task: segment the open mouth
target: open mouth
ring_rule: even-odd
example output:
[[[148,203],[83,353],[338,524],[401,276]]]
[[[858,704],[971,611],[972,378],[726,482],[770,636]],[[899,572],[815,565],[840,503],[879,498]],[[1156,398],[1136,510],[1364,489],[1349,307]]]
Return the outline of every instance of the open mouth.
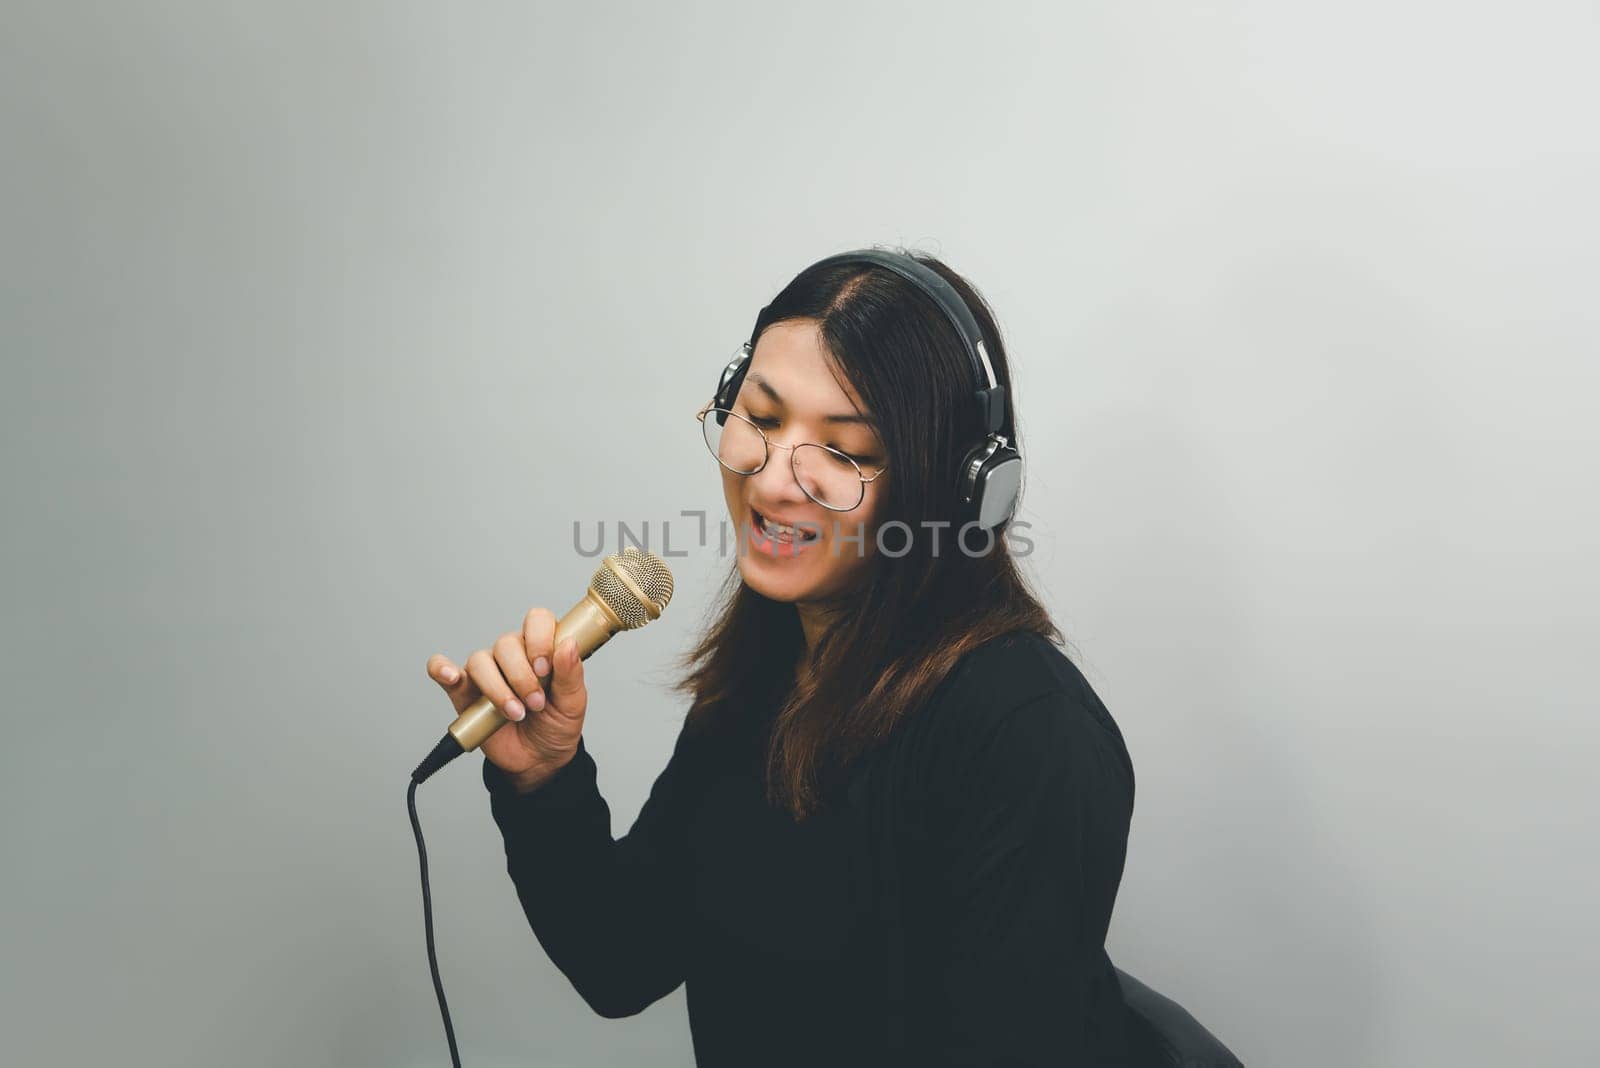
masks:
[[[820,531],[811,525],[792,527],[774,523],[757,510],[752,508],[752,525],[755,531],[767,540],[781,544],[804,545],[814,543],[820,536]]]

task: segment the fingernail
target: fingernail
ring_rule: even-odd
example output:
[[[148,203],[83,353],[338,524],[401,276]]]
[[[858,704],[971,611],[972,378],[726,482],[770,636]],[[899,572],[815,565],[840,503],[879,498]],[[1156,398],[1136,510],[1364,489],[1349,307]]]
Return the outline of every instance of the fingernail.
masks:
[[[516,720],[522,719],[525,715],[525,710],[523,705],[515,698],[510,698],[505,706],[505,710],[509,718]]]
[[[459,673],[453,669],[446,669],[441,673],[445,683],[453,685],[459,680]]]
[[[529,702],[535,710],[542,710],[545,705],[545,694],[541,691],[532,695]]]
[[[548,658],[541,656],[534,661],[534,666],[536,674],[540,676],[547,676],[550,672],[550,664]]]

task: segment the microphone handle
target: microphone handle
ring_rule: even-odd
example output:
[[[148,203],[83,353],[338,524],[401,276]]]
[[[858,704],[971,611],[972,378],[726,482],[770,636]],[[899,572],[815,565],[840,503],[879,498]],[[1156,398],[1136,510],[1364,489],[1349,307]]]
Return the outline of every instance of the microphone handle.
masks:
[[[590,589],[582,599],[558,621],[553,650],[570,638],[575,640],[579,658],[585,660],[624,627],[623,623],[606,605],[594,590]],[[476,749],[499,728],[510,722],[487,697],[483,697],[462,711],[447,731],[463,752]],[[549,683],[547,676],[540,679],[541,687]]]

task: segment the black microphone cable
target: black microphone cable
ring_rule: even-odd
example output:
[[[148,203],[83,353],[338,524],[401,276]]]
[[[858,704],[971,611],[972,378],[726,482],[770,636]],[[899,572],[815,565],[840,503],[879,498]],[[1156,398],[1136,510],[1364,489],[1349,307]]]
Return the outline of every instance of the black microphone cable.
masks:
[[[419,856],[427,954],[433,983],[442,1016],[452,1064],[456,1068],[462,1068],[453,1027],[438,967],[434,937],[427,857],[424,840],[415,802],[416,787],[441,765],[462,752],[460,745],[454,743],[453,737],[447,734],[435,749],[412,774],[407,793],[407,807],[417,844]]]

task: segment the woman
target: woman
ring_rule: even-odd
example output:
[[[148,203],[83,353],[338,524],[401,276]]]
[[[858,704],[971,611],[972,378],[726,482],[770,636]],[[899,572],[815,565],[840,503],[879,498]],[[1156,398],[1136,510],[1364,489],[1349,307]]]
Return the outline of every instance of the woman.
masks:
[[[785,1065],[1099,1065],[1125,1062],[1124,1006],[1104,940],[1123,866],[1134,792],[1132,763],[1114,720],[1062,649],[1064,639],[1022,577],[1005,537],[1020,463],[1000,464],[979,503],[966,500],[971,457],[1003,461],[1014,431],[1007,362],[993,317],[979,294],[949,267],[929,256],[860,249],[807,267],[759,315],[750,341],[697,417],[719,470],[740,547],[717,616],[683,662],[690,709],[672,755],[628,835],[615,840],[582,733],[587,704],[583,665],[542,607],[458,669],[441,654],[427,664],[458,712],[485,694],[515,725],[485,742],[483,773],[517,893],[539,942],[592,1008],[606,1017],[630,1016],[685,983],[696,1061],[703,1068]]]

